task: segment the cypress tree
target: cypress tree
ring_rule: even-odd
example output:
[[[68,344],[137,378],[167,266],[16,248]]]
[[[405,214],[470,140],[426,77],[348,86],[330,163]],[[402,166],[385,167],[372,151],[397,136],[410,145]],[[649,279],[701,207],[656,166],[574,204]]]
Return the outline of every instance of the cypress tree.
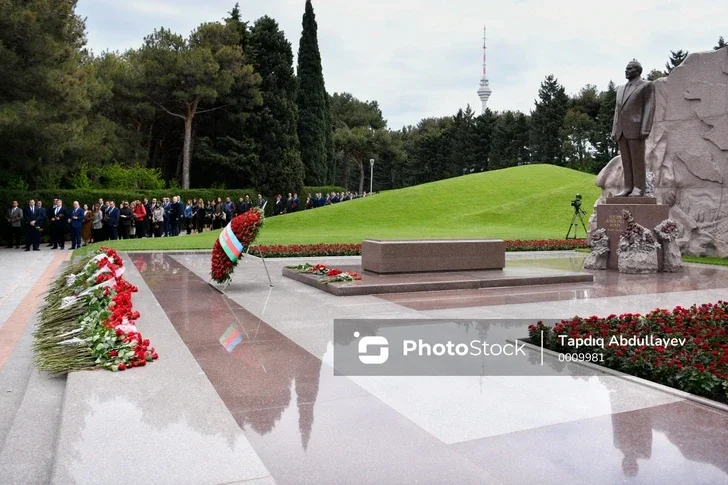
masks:
[[[302,23],[303,27],[298,54],[298,87],[297,104],[299,113],[298,132],[301,150],[301,156],[306,170],[304,180],[307,185],[324,185],[329,174],[328,158],[327,109],[326,93],[317,36],[317,26],[311,0],[307,0]]]
[[[297,130],[296,81],[293,70],[293,55],[291,45],[287,40],[274,19],[264,16],[255,22],[248,36],[250,59],[255,69],[262,77],[261,90],[263,98],[263,105],[255,110],[251,120],[258,146],[259,174],[254,175],[254,185],[269,196],[274,195],[274,191],[300,192],[303,185],[304,168],[301,159]]]

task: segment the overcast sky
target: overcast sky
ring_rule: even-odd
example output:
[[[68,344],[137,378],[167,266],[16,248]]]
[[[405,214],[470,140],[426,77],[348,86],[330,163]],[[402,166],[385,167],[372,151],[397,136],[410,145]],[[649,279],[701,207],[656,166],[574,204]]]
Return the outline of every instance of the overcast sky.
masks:
[[[346,91],[363,100],[378,100],[391,129],[418,122],[421,118],[451,115],[469,103],[478,112],[481,106],[477,94],[481,70],[483,24],[488,26],[488,76],[493,93],[489,103],[490,109],[531,111],[541,80],[552,72],[571,94],[589,82],[603,90],[611,78],[621,84],[626,63],[634,57],[641,61],[646,73],[653,68],[663,68],[670,49],[710,50],[721,35],[728,39],[728,0],[599,0],[314,0],[326,87],[330,93]],[[234,7],[234,0],[78,0],[78,13],[87,18],[88,44],[96,52],[139,47],[144,36],[162,25],[185,36],[202,22],[221,20]],[[277,20],[297,54],[305,0],[240,0],[243,16],[251,21],[266,14]]]

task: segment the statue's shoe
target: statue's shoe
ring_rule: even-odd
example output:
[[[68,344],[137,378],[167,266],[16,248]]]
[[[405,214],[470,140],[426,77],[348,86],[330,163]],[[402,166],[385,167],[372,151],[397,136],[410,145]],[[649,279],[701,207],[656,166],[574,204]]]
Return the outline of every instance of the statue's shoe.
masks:
[[[640,189],[639,188],[635,188],[629,195],[629,197],[642,197],[644,196],[644,192]]]
[[[615,195],[615,197],[626,197],[630,195],[633,191],[633,189],[631,188],[629,188]]]

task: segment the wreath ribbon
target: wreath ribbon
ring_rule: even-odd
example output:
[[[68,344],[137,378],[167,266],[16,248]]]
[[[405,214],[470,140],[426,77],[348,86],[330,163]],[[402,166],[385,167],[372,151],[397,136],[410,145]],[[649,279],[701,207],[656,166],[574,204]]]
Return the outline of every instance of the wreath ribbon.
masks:
[[[231,228],[232,220],[220,234],[219,239],[222,248],[233,263],[236,263],[243,252],[244,248],[243,244],[238,239]]]

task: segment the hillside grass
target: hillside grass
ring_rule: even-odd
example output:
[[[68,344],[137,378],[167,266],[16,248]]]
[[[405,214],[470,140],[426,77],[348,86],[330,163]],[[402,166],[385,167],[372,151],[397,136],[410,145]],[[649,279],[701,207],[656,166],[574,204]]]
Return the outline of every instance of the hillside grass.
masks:
[[[262,244],[358,243],[365,239],[484,238],[529,240],[542,239],[561,239],[565,237],[574,212],[570,204],[576,193],[581,193],[586,223],[599,194],[594,175],[550,165],[528,165],[464,176],[378,194],[321,208],[268,218],[256,242]],[[122,250],[182,250],[211,248],[220,231],[214,231],[201,234],[169,238],[108,241],[103,244]],[[585,237],[581,227],[578,235]]]

